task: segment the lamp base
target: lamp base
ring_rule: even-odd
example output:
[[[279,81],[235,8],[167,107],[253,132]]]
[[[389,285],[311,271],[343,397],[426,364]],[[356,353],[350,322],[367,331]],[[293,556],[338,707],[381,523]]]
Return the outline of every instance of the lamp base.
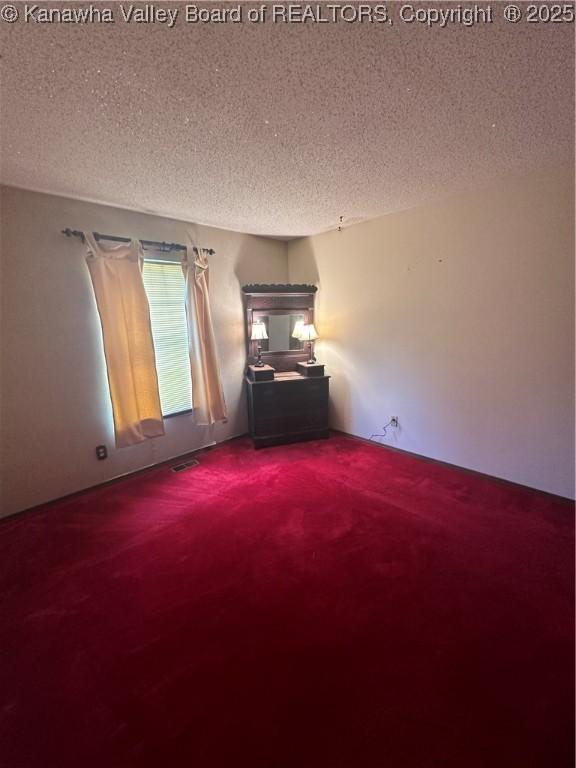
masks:
[[[252,365],[248,365],[247,375],[249,380],[257,382],[264,381],[270,381],[274,380],[275,369],[265,363],[263,366],[259,367]]]
[[[263,367],[264,363],[262,359],[262,348],[260,344],[258,344],[257,349],[257,361],[254,363],[255,367]]]
[[[309,342],[309,359],[306,364],[312,365],[316,363],[316,359],[313,353],[313,349],[314,349],[312,340]]]
[[[319,377],[324,376],[324,364],[315,363],[311,364],[308,362],[299,362],[297,365],[298,372],[305,377]]]

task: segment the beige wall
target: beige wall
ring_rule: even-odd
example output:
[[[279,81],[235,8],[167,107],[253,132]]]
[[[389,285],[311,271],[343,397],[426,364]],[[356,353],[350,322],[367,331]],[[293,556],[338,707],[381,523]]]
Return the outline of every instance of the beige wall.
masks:
[[[240,284],[250,282],[318,281],[319,285],[317,320],[321,337],[316,350],[332,374],[332,425],[367,438],[394,415],[400,418],[401,429],[389,431],[388,444],[563,495],[574,496],[573,183],[568,171],[515,179],[458,200],[388,216],[343,230],[288,243],[288,276],[285,243],[203,227],[194,228],[204,244],[218,251],[211,261],[212,304],[230,420],[212,430],[195,427],[187,415],[166,420],[167,435],[130,448],[115,450],[99,323],[80,243],[59,234],[65,226],[133,235],[142,238],[184,241],[190,224],[83,202],[8,188],[1,189],[0,279],[2,283],[0,416],[1,444],[1,514],[9,514],[246,431],[242,381],[245,352]],[[94,458],[94,446],[106,443],[110,457],[101,463]]]
[[[246,282],[285,282],[287,278],[286,244],[282,242],[203,227],[193,227],[202,245],[216,249],[210,260],[211,301],[230,421],[211,430],[195,426],[186,414],[166,420],[166,435],[133,447],[116,450],[98,316],[80,241],[59,234],[64,227],[130,235],[140,238],[184,242],[191,224],[59,197],[8,188],[1,189],[1,264],[2,297],[0,335],[2,355],[2,373],[0,393],[2,481],[1,512],[2,516],[72,492],[246,431],[246,417],[242,386],[245,351],[243,317],[240,285]],[[109,459],[97,462],[93,448],[102,442],[109,447]]]
[[[317,357],[327,364],[332,380],[332,426],[363,437],[378,433],[391,416],[399,416],[400,430],[390,430],[384,443],[565,496],[574,496],[574,206],[572,168],[505,181],[490,189],[440,204],[390,215],[346,229],[288,243],[290,281],[319,281]]]

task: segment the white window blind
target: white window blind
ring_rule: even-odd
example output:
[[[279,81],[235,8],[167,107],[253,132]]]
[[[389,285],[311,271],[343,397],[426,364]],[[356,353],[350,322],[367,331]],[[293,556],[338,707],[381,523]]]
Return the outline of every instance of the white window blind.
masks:
[[[149,303],[152,332],[154,342],[160,397],[163,417],[192,409],[191,388],[191,378],[185,305],[185,281],[180,263],[146,259],[143,266],[143,280]]]

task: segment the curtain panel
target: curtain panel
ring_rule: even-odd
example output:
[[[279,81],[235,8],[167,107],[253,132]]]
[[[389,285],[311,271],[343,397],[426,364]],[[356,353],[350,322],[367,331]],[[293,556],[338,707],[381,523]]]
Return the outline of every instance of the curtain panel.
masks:
[[[101,323],[117,447],[126,447],[164,434],[148,302],[142,278],[143,254],[141,244],[134,239],[128,244],[110,248],[102,248],[89,232],[84,234],[87,247],[87,263],[93,287]]]
[[[199,248],[195,251],[192,247],[188,247],[186,255],[182,265],[186,284],[186,308],[192,383],[192,399],[196,423],[200,425],[210,425],[227,418],[227,410],[223,392],[209,301],[208,275],[209,267],[206,253]]]

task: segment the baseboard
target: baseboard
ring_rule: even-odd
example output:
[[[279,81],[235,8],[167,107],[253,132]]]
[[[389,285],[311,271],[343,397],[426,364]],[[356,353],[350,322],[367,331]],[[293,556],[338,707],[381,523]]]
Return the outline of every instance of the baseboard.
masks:
[[[228,437],[224,440],[217,442],[212,442],[188,452],[171,457],[119,475],[117,475],[110,479],[41,503],[36,505],[12,512],[7,515],[0,517],[0,526],[5,521],[11,520],[16,516],[33,513],[38,510],[55,505],[65,500],[73,499],[91,491],[111,485],[120,482],[125,479],[136,476],[151,470],[176,463],[209,451],[232,440],[242,437],[248,436],[246,432]]]
[[[473,475],[486,478],[496,482],[514,487],[519,488],[567,502],[574,505],[575,501],[574,499],[556,494],[503,478],[485,473],[455,464],[423,455],[415,452],[381,443],[346,432],[342,430],[330,429],[333,433],[342,435],[383,449],[408,455],[421,460],[445,466],[449,468]]]

